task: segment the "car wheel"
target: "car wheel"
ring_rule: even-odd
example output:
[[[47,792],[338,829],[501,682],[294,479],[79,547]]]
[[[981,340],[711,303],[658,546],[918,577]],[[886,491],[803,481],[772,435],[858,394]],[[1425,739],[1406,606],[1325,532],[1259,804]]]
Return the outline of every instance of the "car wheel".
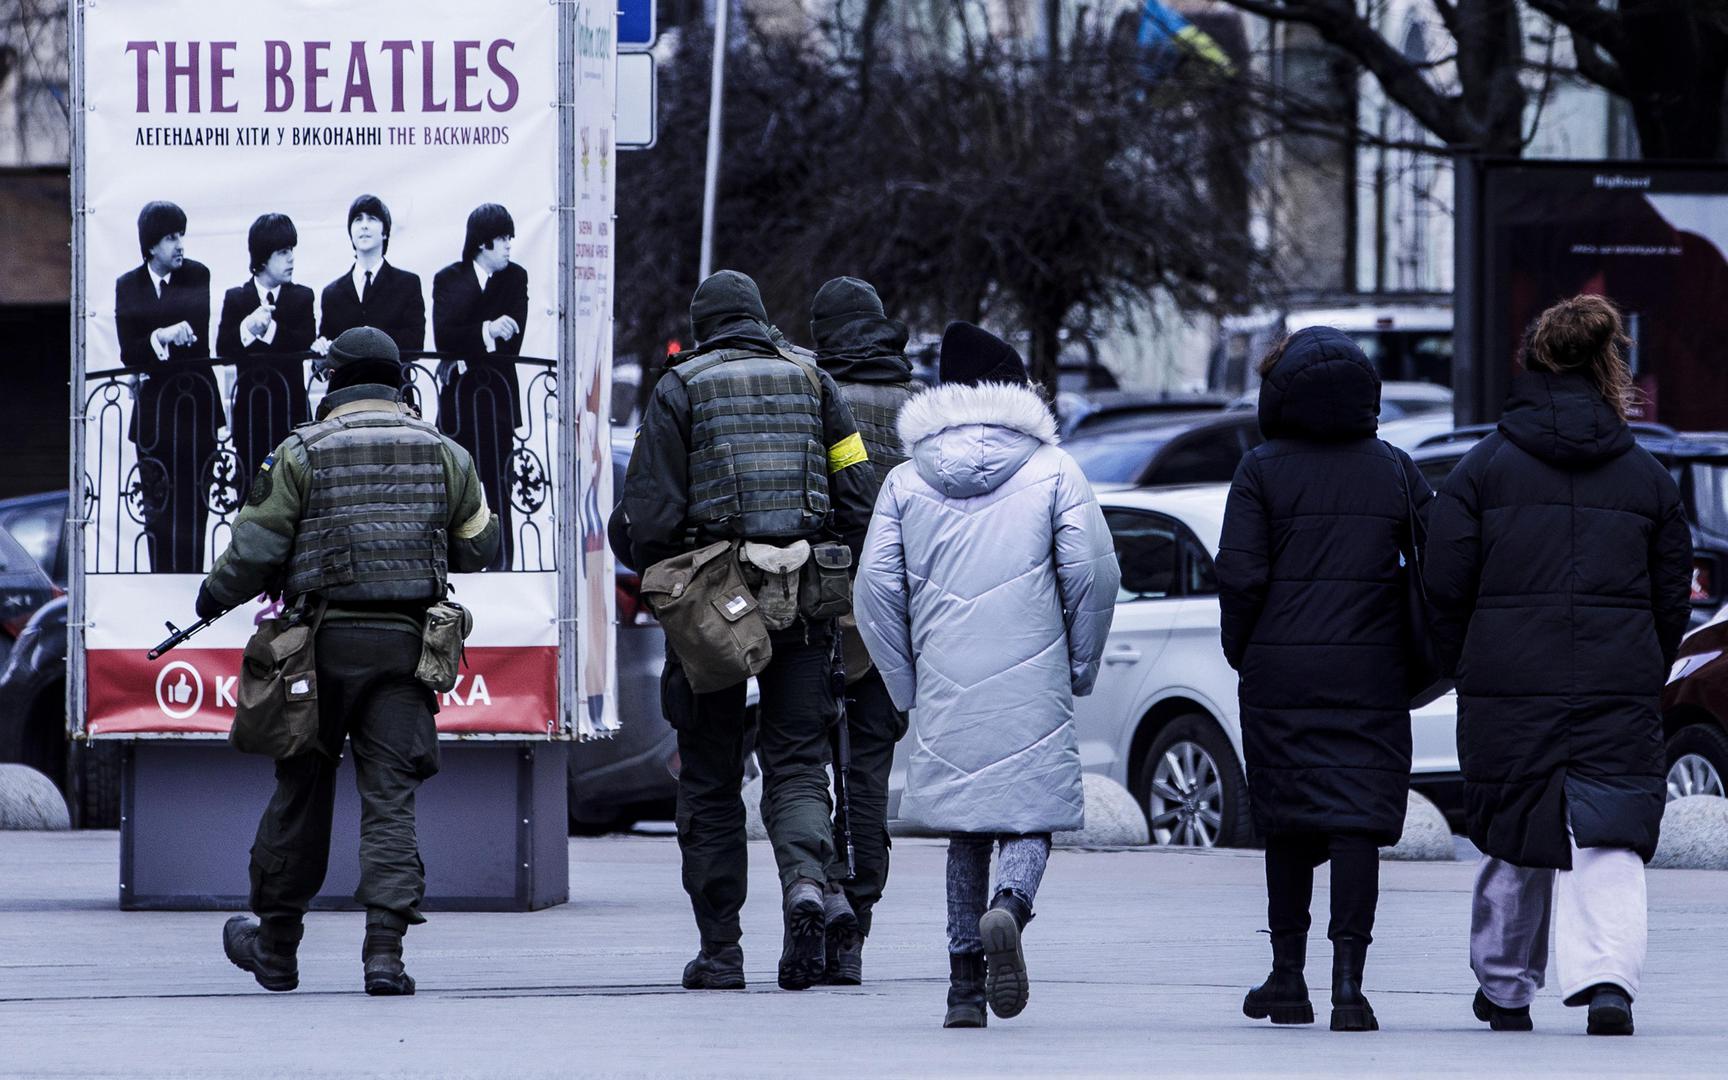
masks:
[[[72,744],[70,777],[74,786],[69,793],[69,802],[75,809],[74,827],[86,829],[118,829],[120,825],[122,757],[123,745],[112,741],[98,740]]]
[[[1667,798],[1671,800],[1693,795],[1711,795],[1721,797],[1728,794],[1728,736],[1714,723],[1700,723],[1686,726],[1675,733],[1667,742],[1668,767],[1667,778]]]
[[[1153,844],[1163,846],[1212,847],[1245,845],[1251,837],[1245,778],[1226,737],[1208,716],[1190,715],[1175,719],[1157,735],[1141,763],[1135,794],[1148,818]]]

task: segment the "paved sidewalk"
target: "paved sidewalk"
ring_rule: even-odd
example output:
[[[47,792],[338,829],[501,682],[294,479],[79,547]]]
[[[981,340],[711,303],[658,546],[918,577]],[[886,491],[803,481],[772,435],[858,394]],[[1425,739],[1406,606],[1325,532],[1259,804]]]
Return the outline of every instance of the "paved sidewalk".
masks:
[[[123,913],[116,910],[116,834],[0,834],[0,1077],[414,1077],[765,1077],[1157,1075],[1721,1076],[1728,1072],[1728,876],[1671,870],[1651,874],[1652,954],[1633,1039],[1586,1039],[1582,1015],[1547,996],[1535,1008],[1535,1035],[1492,1034],[1468,1015],[1472,981],[1465,961],[1469,864],[1387,864],[1367,986],[1385,1030],[1374,1034],[1332,1034],[1322,1021],[1310,1029],[1275,1029],[1240,1017],[1240,995],[1267,967],[1259,858],[1255,853],[1056,852],[1026,948],[1034,989],[1026,1014],[983,1031],[943,1031],[942,844],[919,840],[897,841],[893,879],[866,956],[866,987],[783,993],[773,987],[780,935],[770,850],[752,844],[752,898],[746,912],[747,993],[688,994],[676,985],[695,938],[669,837],[572,840],[572,904],[531,915],[438,914],[408,936],[408,961],[423,990],[415,999],[367,999],[360,990],[361,915],[313,914],[302,954],[302,990],[269,996],[220,956],[221,913]],[[1324,985],[1330,954],[1322,943],[1310,971]]]

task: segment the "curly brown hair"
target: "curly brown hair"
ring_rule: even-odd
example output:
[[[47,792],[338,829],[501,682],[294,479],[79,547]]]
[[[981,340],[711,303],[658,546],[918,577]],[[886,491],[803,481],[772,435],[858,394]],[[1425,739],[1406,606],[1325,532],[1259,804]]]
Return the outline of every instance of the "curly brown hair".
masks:
[[[1525,371],[1583,375],[1607,403],[1614,407],[1622,419],[1631,419],[1641,403],[1626,358],[1631,345],[1621,313],[1612,301],[1600,295],[1582,294],[1552,305],[1531,324],[1522,344],[1520,359]]]

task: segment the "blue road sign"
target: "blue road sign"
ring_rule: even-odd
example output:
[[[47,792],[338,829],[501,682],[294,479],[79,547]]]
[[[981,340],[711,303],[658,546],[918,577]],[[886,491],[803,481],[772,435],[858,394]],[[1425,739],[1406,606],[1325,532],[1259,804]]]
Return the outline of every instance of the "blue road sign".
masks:
[[[645,48],[653,45],[657,36],[655,0],[618,0],[617,42],[620,46]]]

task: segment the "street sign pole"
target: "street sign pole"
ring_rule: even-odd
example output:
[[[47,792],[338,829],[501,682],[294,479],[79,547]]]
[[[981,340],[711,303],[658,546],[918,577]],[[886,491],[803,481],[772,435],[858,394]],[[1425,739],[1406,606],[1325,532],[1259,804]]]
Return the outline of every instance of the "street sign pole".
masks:
[[[716,8],[706,165],[704,187],[703,214],[698,281],[705,280],[712,273],[713,237],[722,129],[722,109],[724,85],[724,69],[728,38],[728,0],[715,0]]]

